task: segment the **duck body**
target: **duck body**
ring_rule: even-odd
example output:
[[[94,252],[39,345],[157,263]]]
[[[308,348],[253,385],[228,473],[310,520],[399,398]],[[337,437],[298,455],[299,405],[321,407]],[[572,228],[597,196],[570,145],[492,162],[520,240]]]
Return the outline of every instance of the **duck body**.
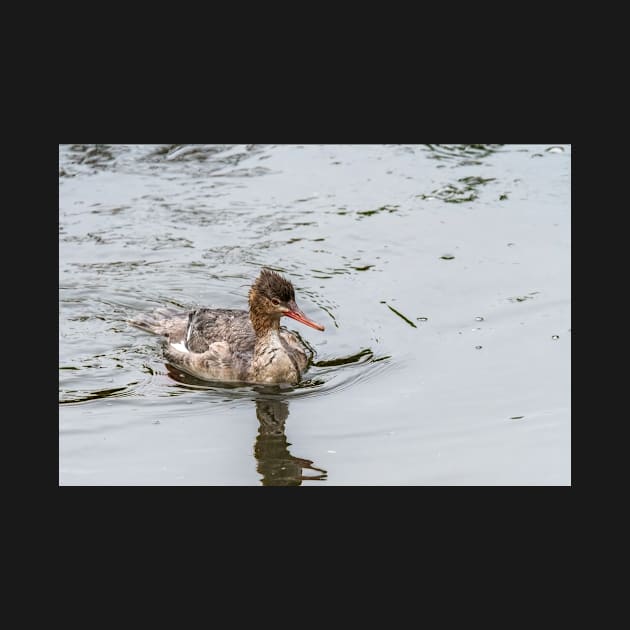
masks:
[[[295,303],[293,286],[290,282],[275,272],[264,268],[249,292],[249,312],[244,310],[199,308],[188,312],[160,309],[150,316],[140,316],[130,322],[135,326],[166,337],[163,345],[164,355],[168,362],[193,376],[212,381],[237,381],[268,384],[277,383],[297,384],[312,358],[311,353],[297,335],[280,326],[280,317],[288,316],[319,330],[324,330],[322,326],[308,319]]]

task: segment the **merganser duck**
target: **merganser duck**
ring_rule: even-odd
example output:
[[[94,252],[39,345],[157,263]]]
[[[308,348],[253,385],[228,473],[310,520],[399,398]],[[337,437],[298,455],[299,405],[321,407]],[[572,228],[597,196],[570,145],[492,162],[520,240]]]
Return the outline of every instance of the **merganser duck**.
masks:
[[[248,292],[249,310],[199,308],[187,313],[161,309],[150,315],[139,316],[130,322],[134,326],[166,337],[163,347],[166,360],[179,369],[203,380],[218,381],[237,381],[266,384],[284,383],[296,385],[310,362],[311,354],[297,335],[280,326],[280,317],[287,316],[322,332],[325,327],[309,319],[296,305],[294,287],[290,281],[274,271],[264,268]]]

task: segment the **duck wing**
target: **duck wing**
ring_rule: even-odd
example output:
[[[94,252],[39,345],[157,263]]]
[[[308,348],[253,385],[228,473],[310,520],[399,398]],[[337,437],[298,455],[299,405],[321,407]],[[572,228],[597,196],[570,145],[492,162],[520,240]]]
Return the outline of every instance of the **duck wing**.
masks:
[[[227,343],[233,355],[253,354],[256,337],[247,311],[232,309],[217,309],[201,308],[192,311],[189,315],[185,339],[185,346],[190,352],[201,353],[206,352],[212,344],[219,342]]]

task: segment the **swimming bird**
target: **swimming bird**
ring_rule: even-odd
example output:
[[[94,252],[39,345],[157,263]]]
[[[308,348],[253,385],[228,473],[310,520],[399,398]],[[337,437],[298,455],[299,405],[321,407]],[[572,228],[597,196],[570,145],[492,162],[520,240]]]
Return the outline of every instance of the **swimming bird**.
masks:
[[[188,312],[159,309],[150,315],[140,315],[129,322],[134,326],[165,337],[163,345],[164,355],[168,362],[187,373],[205,380],[216,381],[237,381],[268,384],[286,383],[293,385],[298,383],[311,358],[311,353],[296,334],[279,325],[283,315],[320,331],[325,330],[323,326],[309,319],[296,304],[294,287],[288,279],[269,269],[263,268],[248,293],[249,310],[198,308]]]

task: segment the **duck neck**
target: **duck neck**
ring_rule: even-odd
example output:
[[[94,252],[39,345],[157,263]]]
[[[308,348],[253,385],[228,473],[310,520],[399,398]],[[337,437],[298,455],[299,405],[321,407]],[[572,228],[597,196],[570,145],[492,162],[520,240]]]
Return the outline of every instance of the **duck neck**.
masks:
[[[259,309],[255,299],[250,302],[250,308],[249,313],[251,323],[256,335],[257,339],[261,339],[266,337],[269,335],[277,335],[280,327],[280,318],[276,315],[272,315],[260,308]]]
[[[261,318],[252,316],[250,311],[250,319],[256,335],[257,339],[262,339],[270,336],[277,336],[279,329],[279,319],[275,318]]]

